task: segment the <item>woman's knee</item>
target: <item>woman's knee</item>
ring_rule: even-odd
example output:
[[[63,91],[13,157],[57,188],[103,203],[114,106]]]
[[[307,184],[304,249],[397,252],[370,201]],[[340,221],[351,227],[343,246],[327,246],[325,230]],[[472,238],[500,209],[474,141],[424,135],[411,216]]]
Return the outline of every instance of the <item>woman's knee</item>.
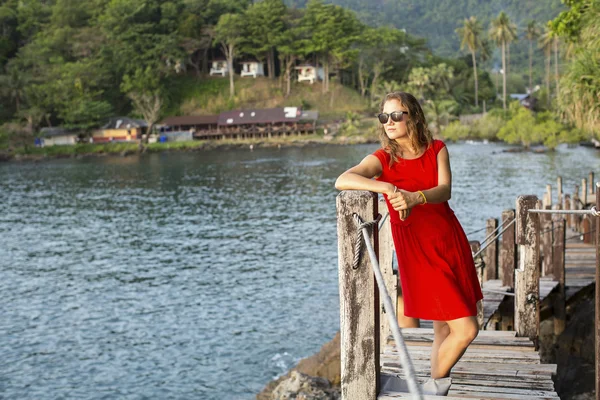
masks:
[[[466,345],[469,345],[478,335],[479,331],[479,327],[476,321],[472,320],[473,319],[469,319],[463,322],[457,326],[451,328],[453,332],[460,341]]]

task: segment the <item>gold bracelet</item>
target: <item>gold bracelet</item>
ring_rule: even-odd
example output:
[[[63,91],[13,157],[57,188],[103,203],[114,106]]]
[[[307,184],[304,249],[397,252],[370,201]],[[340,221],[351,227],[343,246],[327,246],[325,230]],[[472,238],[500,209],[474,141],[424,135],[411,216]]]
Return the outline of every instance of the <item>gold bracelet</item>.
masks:
[[[419,190],[420,191],[416,191],[423,197],[424,203],[423,201],[423,205],[426,204],[427,204],[427,199],[423,192]]]

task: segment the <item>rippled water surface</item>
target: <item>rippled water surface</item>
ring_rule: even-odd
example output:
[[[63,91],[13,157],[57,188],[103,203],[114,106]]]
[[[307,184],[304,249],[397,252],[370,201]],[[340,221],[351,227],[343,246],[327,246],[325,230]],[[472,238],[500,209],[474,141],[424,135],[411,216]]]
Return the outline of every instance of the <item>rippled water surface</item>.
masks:
[[[268,381],[315,352],[337,332],[339,324],[334,178],[377,148],[377,144],[356,146],[222,151],[21,163],[0,163],[0,294],[0,397],[13,399],[106,398],[141,399],[252,399]],[[600,166],[599,153],[591,149],[562,147],[553,154],[501,153],[501,145],[450,144],[453,179],[452,206],[467,232],[483,227],[487,217],[499,217],[502,210],[513,206],[517,194],[542,194],[547,183],[555,184],[557,175],[562,175],[566,192],[571,193],[574,185]],[[481,240],[482,232],[471,237]]]

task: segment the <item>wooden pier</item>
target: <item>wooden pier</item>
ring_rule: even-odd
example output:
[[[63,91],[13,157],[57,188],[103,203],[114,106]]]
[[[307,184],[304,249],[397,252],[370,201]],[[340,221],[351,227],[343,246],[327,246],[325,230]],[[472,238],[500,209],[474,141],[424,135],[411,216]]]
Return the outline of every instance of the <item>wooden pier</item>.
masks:
[[[597,255],[600,251],[600,231],[596,228],[599,218],[589,215],[542,214],[538,210],[588,210],[593,204],[600,210],[600,199],[590,174],[589,183],[583,180],[580,193],[578,185],[572,196],[562,194],[562,178],[557,180],[557,204],[552,204],[552,189],[549,184],[542,202],[534,196],[519,196],[516,201],[516,209],[503,212],[500,225],[495,219],[487,222],[487,240],[483,243],[471,242],[474,255],[482,245],[486,247],[476,261],[484,298],[478,317],[481,331],[451,372],[452,384],[448,396],[424,396],[423,399],[559,399],[551,377],[558,371],[555,364],[541,364],[538,350],[539,328],[542,315],[553,318],[555,338],[566,328],[566,301],[584,287],[595,281],[600,272]],[[342,192],[337,198],[340,287],[342,394],[343,400],[387,400],[412,397],[410,393],[380,392],[379,382],[382,375],[391,374],[404,378],[404,372],[381,305],[368,254],[363,254],[357,269],[352,269],[357,226],[352,216],[355,212],[365,221],[375,220],[378,213],[388,213],[384,202],[378,202],[376,194],[368,192]],[[430,375],[430,350],[433,337],[432,321],[421,321],[421,328],[401,329],[419,382],[425,381]],[[397,293],[397,277],[392,270],[393,248],[388,218],[380,228],[373,231],[372,240],[388,290],[394,300]],[[596,288],[596,335],[600,336],[599,313],[600,291]],[[599,399],[600,373],[596,370],[596,398]],[[598,343],[595,356],[598,360]]]

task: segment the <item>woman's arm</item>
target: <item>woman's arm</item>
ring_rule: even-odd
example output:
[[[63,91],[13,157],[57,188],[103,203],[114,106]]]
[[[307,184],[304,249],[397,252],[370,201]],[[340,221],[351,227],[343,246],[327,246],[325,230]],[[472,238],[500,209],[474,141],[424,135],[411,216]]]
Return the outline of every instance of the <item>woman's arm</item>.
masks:
[[[452,180],[448,149],[444,146],[439,152],[437,156],[438,172],[438,184],[436,187],[422,191],[426,198],[428,203],[442,203],[451,199],[451,182]],[[395,210],[409,209],[417,205],[425,203],[420,193],[416,192],[409,192],[404,190],[400,190],[391,196],[390,201]]]
[[[349,169],[340,175],[334,184],[337,190],[362,190],[380,193],[391,194],[394,190],[394,186],[390,183],[382,182],[372,179],[382,174],[382,165],[378,158],[372,155],[368,155],[357,165]]]

